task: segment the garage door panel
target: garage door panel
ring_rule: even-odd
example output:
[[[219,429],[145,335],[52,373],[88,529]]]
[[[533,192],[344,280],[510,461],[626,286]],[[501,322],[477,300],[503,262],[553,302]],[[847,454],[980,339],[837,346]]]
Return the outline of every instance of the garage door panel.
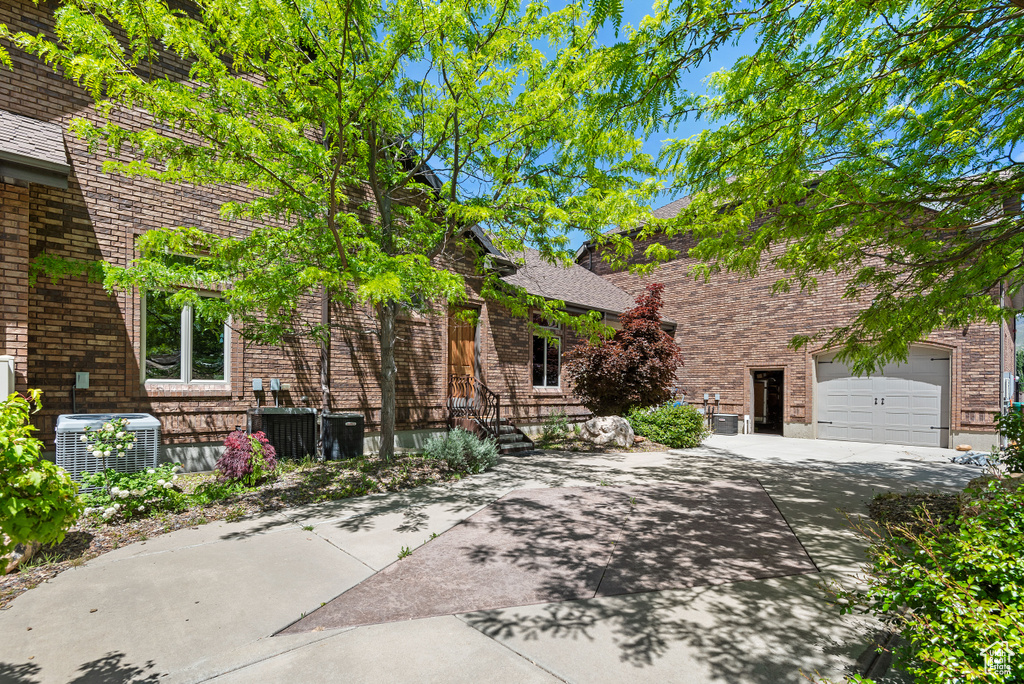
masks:
[[[908,364],[888,364],[880,374],[855,378],[845,365],[837,362],[818,364],[818,435],[823,438],[927,446],[944,446],[948,438],[948,430],[932,428],[948,427],[949,399],[949,360],[938,356],[942,352],[912,348]]]
[[[885,443],[908,444],[912,441],[912,434],[909,429],[901,430],[900,429],[887,427],[884,432],[884,437]]]
[[[849,401],[848,405],[852,408],[872,410],[873,397],[869,395],[853,395],[849,397]]]
[[[905,410],[911,408],[912,398],[909,394],[888,394],[884,396],[885,402],[884,407],[889,410]]]
[[[872,392],[872,384],[873,378],[867,377],[851,377],[848,381],[848,386],[851,391],[855,391]]]
[[[853,441],[872,442],[876,441],[875,435],[875,431],[873,427],[858,426],[856,427],[850,427],[847,431],[849,441]]]
[[[914,424],[910,413],[906,411],[899,411],[887,410],[883,416],[884,424],[887,429],[891,427],[900,427],[911,428]]]
[[[924,395],[914,395],[910,397],[910,407],[914,409],[929,410],[927,411],[938,412],[941,407],[941,396],[937,394],[932,396]]]

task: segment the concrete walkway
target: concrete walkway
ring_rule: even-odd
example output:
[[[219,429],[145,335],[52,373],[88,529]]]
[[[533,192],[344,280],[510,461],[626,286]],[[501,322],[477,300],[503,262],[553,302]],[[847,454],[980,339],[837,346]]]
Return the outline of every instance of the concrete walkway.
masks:
[[[496,470],[447,485],[305,507],[235,523],[217,523],[164,535],[114,551],[67,572],[19,597],[0,617],[0,682],[306,682],[329,681],[362,682],[798,682],[815,672],[840,680],[867,646],[875,626],[864,618],[838,617],[817,586],[828,578],[851,579],[863,557],[862,541],[850,530],[843,510],[858,514],[875,491],[950,490],[962,487],[979,470],[947,463],[950,451],[761,436],[715,437],[700,449],[641,454],[539,454],[504,458]],[[621,487],[753,478],[761,482],[821,573],[508,608],[341,629],[271,636],[395,561],[402,547],[415,549],[515,489],[608,485]]]

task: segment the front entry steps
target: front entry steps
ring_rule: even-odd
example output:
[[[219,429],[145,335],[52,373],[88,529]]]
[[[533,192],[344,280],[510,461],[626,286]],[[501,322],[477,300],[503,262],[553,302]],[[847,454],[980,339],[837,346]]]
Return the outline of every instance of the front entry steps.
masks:
[[[504,455],[533,450],[535,446],[533,442],[517,427],[508,421],[503,419],[499,427],[500,432],[499,439],[499,452]]]
[[[533,450],[535,446],[531,439],[511,422],[505,419],[501,419],[499,426],[498,447],[499,453],[505,455]],[[491,431],[486,429],[477,418],[463,418],[455,421],[456,426],[476,434],[482,440],[492,436]]]

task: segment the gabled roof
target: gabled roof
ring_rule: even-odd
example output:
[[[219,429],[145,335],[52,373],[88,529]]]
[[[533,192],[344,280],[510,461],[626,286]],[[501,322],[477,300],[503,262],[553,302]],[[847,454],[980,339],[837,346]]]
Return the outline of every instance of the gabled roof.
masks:
[[[539,252],[533,249],[527,249],[522,253],[513,255],[513,259],[522,262],[515,273],[502,279],[507,283],[524,288],[530,294],[564,302],[568,306],[617,314],[633,307],[634,298],[607,280],[576,264],[568,267],[550,263],[542,259]]]
[[[67,177],[71,169],[64,145],[63,130],[60,125],[42,121],[0,110],[0,176],[8,176],[27,182],[62,188],[67,188]]]

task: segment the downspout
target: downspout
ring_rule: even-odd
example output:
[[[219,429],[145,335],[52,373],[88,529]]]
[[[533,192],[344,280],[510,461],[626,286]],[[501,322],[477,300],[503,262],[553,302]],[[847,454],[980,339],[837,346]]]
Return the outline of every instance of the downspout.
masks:
[[[999,415],[1005,415],[1005,406],[1004,359],[1004,320],[1002,315],[1004,294],[1004,283],[1000,280],[999,291],[999,308],[1000,312],[998,332],[999,338],[999,370],[998,374],[999,386]],[[998,441],[1000,452],[1006,448],[1004,436],[1000,434]]]

